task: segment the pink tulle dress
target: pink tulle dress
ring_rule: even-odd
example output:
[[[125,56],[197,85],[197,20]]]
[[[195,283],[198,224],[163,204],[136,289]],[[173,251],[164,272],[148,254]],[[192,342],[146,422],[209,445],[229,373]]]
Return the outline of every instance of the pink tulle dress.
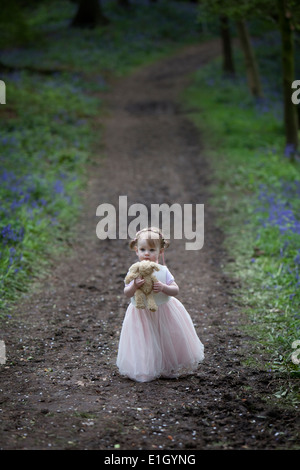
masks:
[[[117,359],[116,363],[120,373],[135,381],[142,382],[147,382],[159,377],[174,378],[187,373],[192,373],[204,358],[204,347],[197,335],[191,317],[182,304],[177,298],[168,296],[162,293],[155,293],[155,299],[159,309],[155,313],[147,309],[136,309],[134,297],[132,297],[125,315],[120,336]],[[159,264],[160,271],[154,273],[159,281],[169,285],[175,280],[167,267]]]

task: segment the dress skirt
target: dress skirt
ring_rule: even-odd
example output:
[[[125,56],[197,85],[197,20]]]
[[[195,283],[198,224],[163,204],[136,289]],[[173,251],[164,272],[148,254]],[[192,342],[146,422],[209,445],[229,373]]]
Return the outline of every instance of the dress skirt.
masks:
[[[128,306],[123,323],[119,344],[118,354],[116,363],[121,374],[139,382],[147,382],[159,377],[166,377],[173,378],[188,373],[192,373],[204,358],[204,347],[197,335],[191,317],[181,302],[172,296],[169,301],[159,305],[157,312],[152,312],[147,309],[137,309],[131,302]]]

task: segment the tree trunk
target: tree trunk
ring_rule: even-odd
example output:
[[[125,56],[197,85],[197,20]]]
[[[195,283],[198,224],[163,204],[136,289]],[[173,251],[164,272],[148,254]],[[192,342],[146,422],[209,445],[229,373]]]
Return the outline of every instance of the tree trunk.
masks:
[[[225,76],[234,77],[235,75],[235,70],[233,57],[232,52],[231,36],[230,34],[229,21],[227,16],[220,16],[220,27],[222,43],[223,57],[223,72]]]
[[[95,28],[96,26],[108,24],[108,19],[103,15],[101,4],[99,0],[80,0],[77,12],[71,23],[71,27],[91,28]]]
[[[120,5],[121,7],[129,9],[130,8],[130,4],[129,0],[118,0],[119,7]]]
[[[247,74],[249,88],[252,94],[257,98],[262,98],[263,96],[262,89],[259,76],[258,67],[253,49],[251,43],[249,33],[246,24],[244,20],[237,20],[237,28],[240,41],[242,49],[244,54]]]
[[[279,16],[279,25],[281,34],[282,52],[282,71],[283,87],[284,109],[284,120],[286,144],[286,155],[290,157],[293,162],[298,148],[298,120],[296,107],[293,103],[291,97],[292,92],[291,87],[292,83],[295,79],[294,47],[294,43],[293,32],[291,28],[290,14],[287,8],[287,4],[286,0],[277,0]]]

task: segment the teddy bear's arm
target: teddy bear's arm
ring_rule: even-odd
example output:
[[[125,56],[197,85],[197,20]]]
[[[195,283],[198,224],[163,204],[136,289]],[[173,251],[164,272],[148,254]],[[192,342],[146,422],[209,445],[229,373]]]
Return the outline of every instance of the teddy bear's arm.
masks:
[[[136,279],[138,277],[138,273],[130,273],[126,275],[125,279],[125,283],[128,284],[134,279]]]

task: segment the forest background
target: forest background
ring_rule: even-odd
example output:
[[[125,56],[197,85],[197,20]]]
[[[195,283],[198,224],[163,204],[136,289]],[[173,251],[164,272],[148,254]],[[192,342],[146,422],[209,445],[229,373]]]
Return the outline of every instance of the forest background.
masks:
[[[253,347],[262,343],[269,356],[268,369],[296,376],[299,372],[300,238],[299,107],[292,100],[293,84],[300,76],[299,41],[300,9],[296,1],[280,0],[225,2],[215,0],[207,1],[66,1],[43,0],[36,2],[13,0],[1,6],[0,29],[0,77],[5,99],[0,108],[0,305],[2,319],[10,318],[12,306],[26,294],[33,282],[51,269],[51,259],[71,249],[72,228],[80,212],[82,194],[87,181],[87,168],[93,159],[92,150],[95,137],[94,117],[105,111],[97,93],[108,91],[115,79],[121,79],[136,68],[171,54],[187,45],[218,37],[222,40],[223,56],[196,71],[190,86],[180,98],[181,104],[201,130],[213,172],[211,192],[220,226],[226,237],[225,244],[232,260],[222,269],[240,281],[240,287],[234,294],[239,306],[250,316],[247,328],[255,338]],[[278,393],[277,398],[296,400],[295,394],[286,384]]]

